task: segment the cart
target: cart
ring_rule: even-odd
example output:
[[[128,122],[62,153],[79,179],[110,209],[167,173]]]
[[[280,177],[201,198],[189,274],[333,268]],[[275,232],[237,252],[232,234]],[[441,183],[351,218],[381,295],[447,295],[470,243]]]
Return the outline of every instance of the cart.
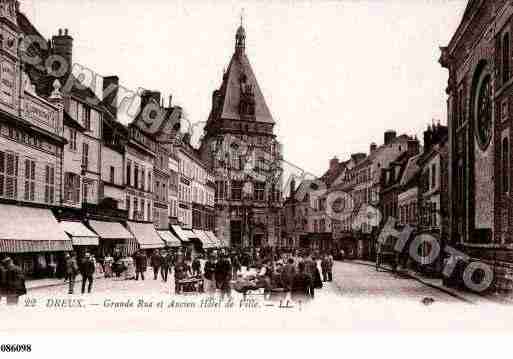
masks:
[[[194,277],[182,279],[177,281],[177,289],[176,293],[179,294],[204,293],[204,282],[203,278],[199,277]]]

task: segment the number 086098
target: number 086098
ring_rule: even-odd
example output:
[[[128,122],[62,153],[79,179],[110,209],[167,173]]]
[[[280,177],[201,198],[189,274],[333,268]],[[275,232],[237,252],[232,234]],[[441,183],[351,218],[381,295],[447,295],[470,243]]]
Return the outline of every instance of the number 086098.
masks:
[[[7,353],[12,352],[10,353],[23,352],[31,352],[32,349],[31,344],[1,344],[0,347],[0,352]]]

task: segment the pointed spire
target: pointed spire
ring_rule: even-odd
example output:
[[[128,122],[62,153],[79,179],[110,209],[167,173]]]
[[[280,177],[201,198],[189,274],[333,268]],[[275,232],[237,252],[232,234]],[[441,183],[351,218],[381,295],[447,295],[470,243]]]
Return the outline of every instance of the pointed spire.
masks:
[[[242,9],[241,12],[240,21],[240,25],[236,33],[236,37],[235,52],[239,55],[243,54],[245,50],[245,45],[246,33],[243,25],[244,9]]]

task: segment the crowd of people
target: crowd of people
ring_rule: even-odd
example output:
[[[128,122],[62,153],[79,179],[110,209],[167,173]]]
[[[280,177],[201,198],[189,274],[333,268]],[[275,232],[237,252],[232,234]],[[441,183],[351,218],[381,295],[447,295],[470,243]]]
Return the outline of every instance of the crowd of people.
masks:
[[[161,280],[167,283],[170,276],[174,276],[174,288],[170,286],[170,291],[179,294],[186,292],[205,292],[211,294],[218,292],[223,296],[230,296],[232,289],[245,294],[252,290],[262,290],[264,295],[271,297],[278,293],[289,293],[293,297],[314,298],[316,289],[322,288],[323,282],[332,281],[333,256],[329,253],[317,253],[302,251],[283,251],[267,248],[252,250],[219,249],[194,255],[182,248],[177,250],[155,250],[150,253],[140,250],[130,257],[119,254],[107,255],[98,262],[91,253],[85,253],[79,259],[74,251],[65,255],[65,278],[69,294],[74,294],[78,275],[81,279],[81,294],[92,293],[94,278],[101,274],[106,278],[144,280],[149,266],[152,270],[153,280]],[[0,261],[0,298],[7,297],[8,304],[17,304],[19,297],[27,293],[23,271],[9,257]]]

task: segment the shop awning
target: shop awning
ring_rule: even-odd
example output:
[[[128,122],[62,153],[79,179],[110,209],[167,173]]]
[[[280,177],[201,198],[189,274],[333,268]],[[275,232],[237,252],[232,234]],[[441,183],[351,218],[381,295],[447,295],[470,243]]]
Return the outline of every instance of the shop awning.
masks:
[[[35,208],[31,207],[0,204],[0,252],[9,253],[43,252],[58,251],[69,251],[73,249],[72,242],[64,232],[49,209]]]
[[[93,220],[89,220],[89,225],[93,230],[101,239],[124,240],[129,240],[134,239],[134,236],[124,227],[120,223],[116,222],[109,222]]]
[[[157,230],[157,232],[160,237],[165,243],[168,247],[180,247],[181,245],[181,241],[174,235],[169,231],[167,230]]]
[[[157,233],[153,224],[151,223],[143,223],[127,221],[127,226],[130,231],[134,235],[137,242],[138,242],[141,249],[149,249],[164,248],[165,244],[164,242]]]
[[[204,249],[205,248],[211,248],[215,247],[214,243],[213,243],[203,230],[193,230],[194,233],[201,242]]]
[[[222,241],[216,237],[214,233],[210,231],[205,232],[210,239],[214,246],[219,248],[222,247],[226,247],[226,246],[223,241]]]
[[[64,232],[68,234],[71,238],[74,246],[98,246],[99,242],[99,237],[93,232],[86,227],[83,223],[76,221],[63,221],[59,223]]]
[[[175,233],[182,242],[188,242],[192,239],[197,239],[197,236],[192,230],[188,229],[183,229],[179,226],[177,225],[173,225],[172,228]]]

